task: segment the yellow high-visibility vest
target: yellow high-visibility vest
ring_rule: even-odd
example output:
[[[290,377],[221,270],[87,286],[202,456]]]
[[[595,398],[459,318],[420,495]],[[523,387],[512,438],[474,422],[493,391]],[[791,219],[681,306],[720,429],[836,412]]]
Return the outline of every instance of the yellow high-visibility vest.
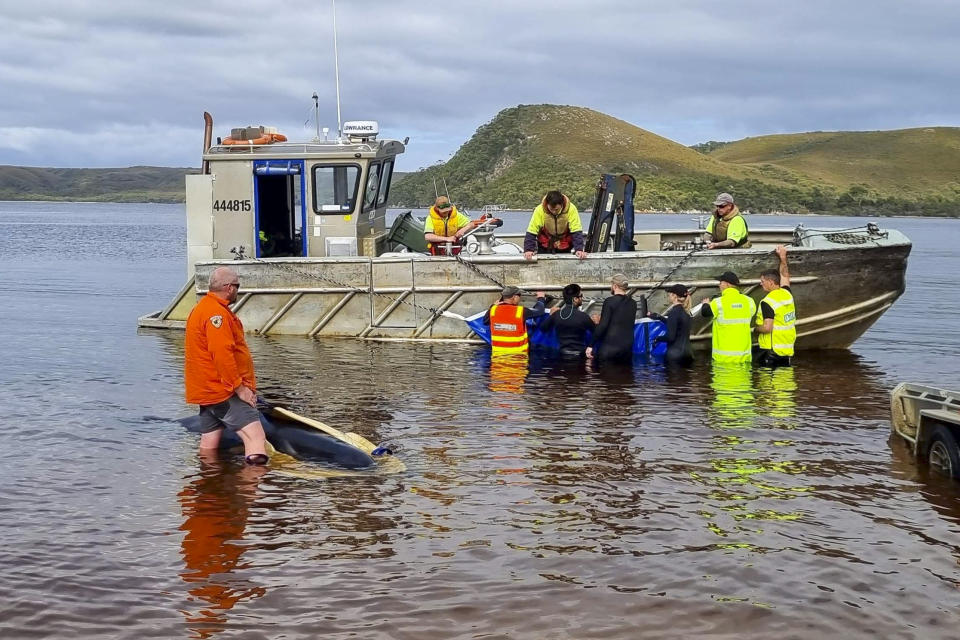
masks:
[[[792,294],[784,288],[778,288],[769,292],[762,302],[766,302],[774,310],[773,329],[772,333],[758,335],[758,346],[762,349],[772,350],[778,356],[794,356],[794,344],[796,340],[796,312],[794,300]],[[758,308],[756,319],[756,324],[761,327],[765,321],[762,315],[762,310]]]
[[[720,297],[710,301],[710,307],[713,313],[712,340],[712,357],[715,362],[751,362],[752,328],[751,324],[756,313],[756,304],[751,297],[741,294],[735,287],[728,287],[722,293]]]

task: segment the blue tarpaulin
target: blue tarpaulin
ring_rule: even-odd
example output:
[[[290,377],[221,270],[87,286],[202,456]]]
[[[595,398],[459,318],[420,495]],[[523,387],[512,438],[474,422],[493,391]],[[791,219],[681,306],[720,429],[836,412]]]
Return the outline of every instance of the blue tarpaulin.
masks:
[[[639,355],[651,355],[659,358],[664,355],[667,347],[664,342],[653,346],[653,340],[666,333],[665,324],[661,321],[645,318],[636,321],[634,328],[634,336],[633,353]],[[544,332],[538,327],[548,316],[544,315],[526,321],[531,344],[554,349],[560,348],[554,331]],[[483,323],[484,311],[464,319],[468,325],[481,339],[490,344],[490,326]]]

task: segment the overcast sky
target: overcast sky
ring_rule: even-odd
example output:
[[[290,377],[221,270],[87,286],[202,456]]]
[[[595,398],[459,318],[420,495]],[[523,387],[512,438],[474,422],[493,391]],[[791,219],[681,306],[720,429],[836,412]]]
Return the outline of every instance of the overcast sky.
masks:
[[[412,138],[398,170],[412,170],[447,158],[499,110],[519,104],[557,103],[597,109],[684,144],[776,133],[821,130],[867,130],[960,124],[960,2],[953,0],[804,0],[795,2],[702,0],[487,0],[483,1],[339,0],[337,10],[343,119],[378,119],[385,136]],[[337,129],[330,1],[158,0],[0,0],[0,164],[70,167],[150,165],[199,166],[204,109],[213,113],[216,135],[227,136],[231,127],[252,124],[276,125],[294,141],[313,137],[312,92],[319,92],[321,125]]]

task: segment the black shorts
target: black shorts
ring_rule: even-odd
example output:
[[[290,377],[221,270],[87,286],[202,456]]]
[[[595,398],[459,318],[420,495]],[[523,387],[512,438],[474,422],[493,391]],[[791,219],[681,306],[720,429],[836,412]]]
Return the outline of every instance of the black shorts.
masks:
[[[791,357],[778,355],[771,350],[761,349],[758,353],[756,364],[761,367],[769,367],[773,368],[781,366],[791,366]]]
[[[237,431],[254,422],[258,422],[260,418],[258,410],[242,400],[235,394],[225,401],[212,405],[202,405],[199,412],[201,433],[209,433],[225,427],[232,431]]]

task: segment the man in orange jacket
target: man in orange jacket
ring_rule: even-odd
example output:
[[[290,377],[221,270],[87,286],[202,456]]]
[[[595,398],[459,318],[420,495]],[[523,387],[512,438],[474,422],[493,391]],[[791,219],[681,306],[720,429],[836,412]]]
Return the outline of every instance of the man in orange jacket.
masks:
[[[235,431],[244,443],[246,461],[250,464],[265,465],[269,459],[266,453],[266,439],[256,406],[256,383],[252,357],[245,341],[242,323],[228,306],[237,299],[239,284],[238,274],[229,267],[219,267],[212,272],[207,293],[190,312],[186,324],[185,347],[185,382],[187,403],[199,404],[202,427],[200,446],[201,452],[217,450],[224,427]]]

